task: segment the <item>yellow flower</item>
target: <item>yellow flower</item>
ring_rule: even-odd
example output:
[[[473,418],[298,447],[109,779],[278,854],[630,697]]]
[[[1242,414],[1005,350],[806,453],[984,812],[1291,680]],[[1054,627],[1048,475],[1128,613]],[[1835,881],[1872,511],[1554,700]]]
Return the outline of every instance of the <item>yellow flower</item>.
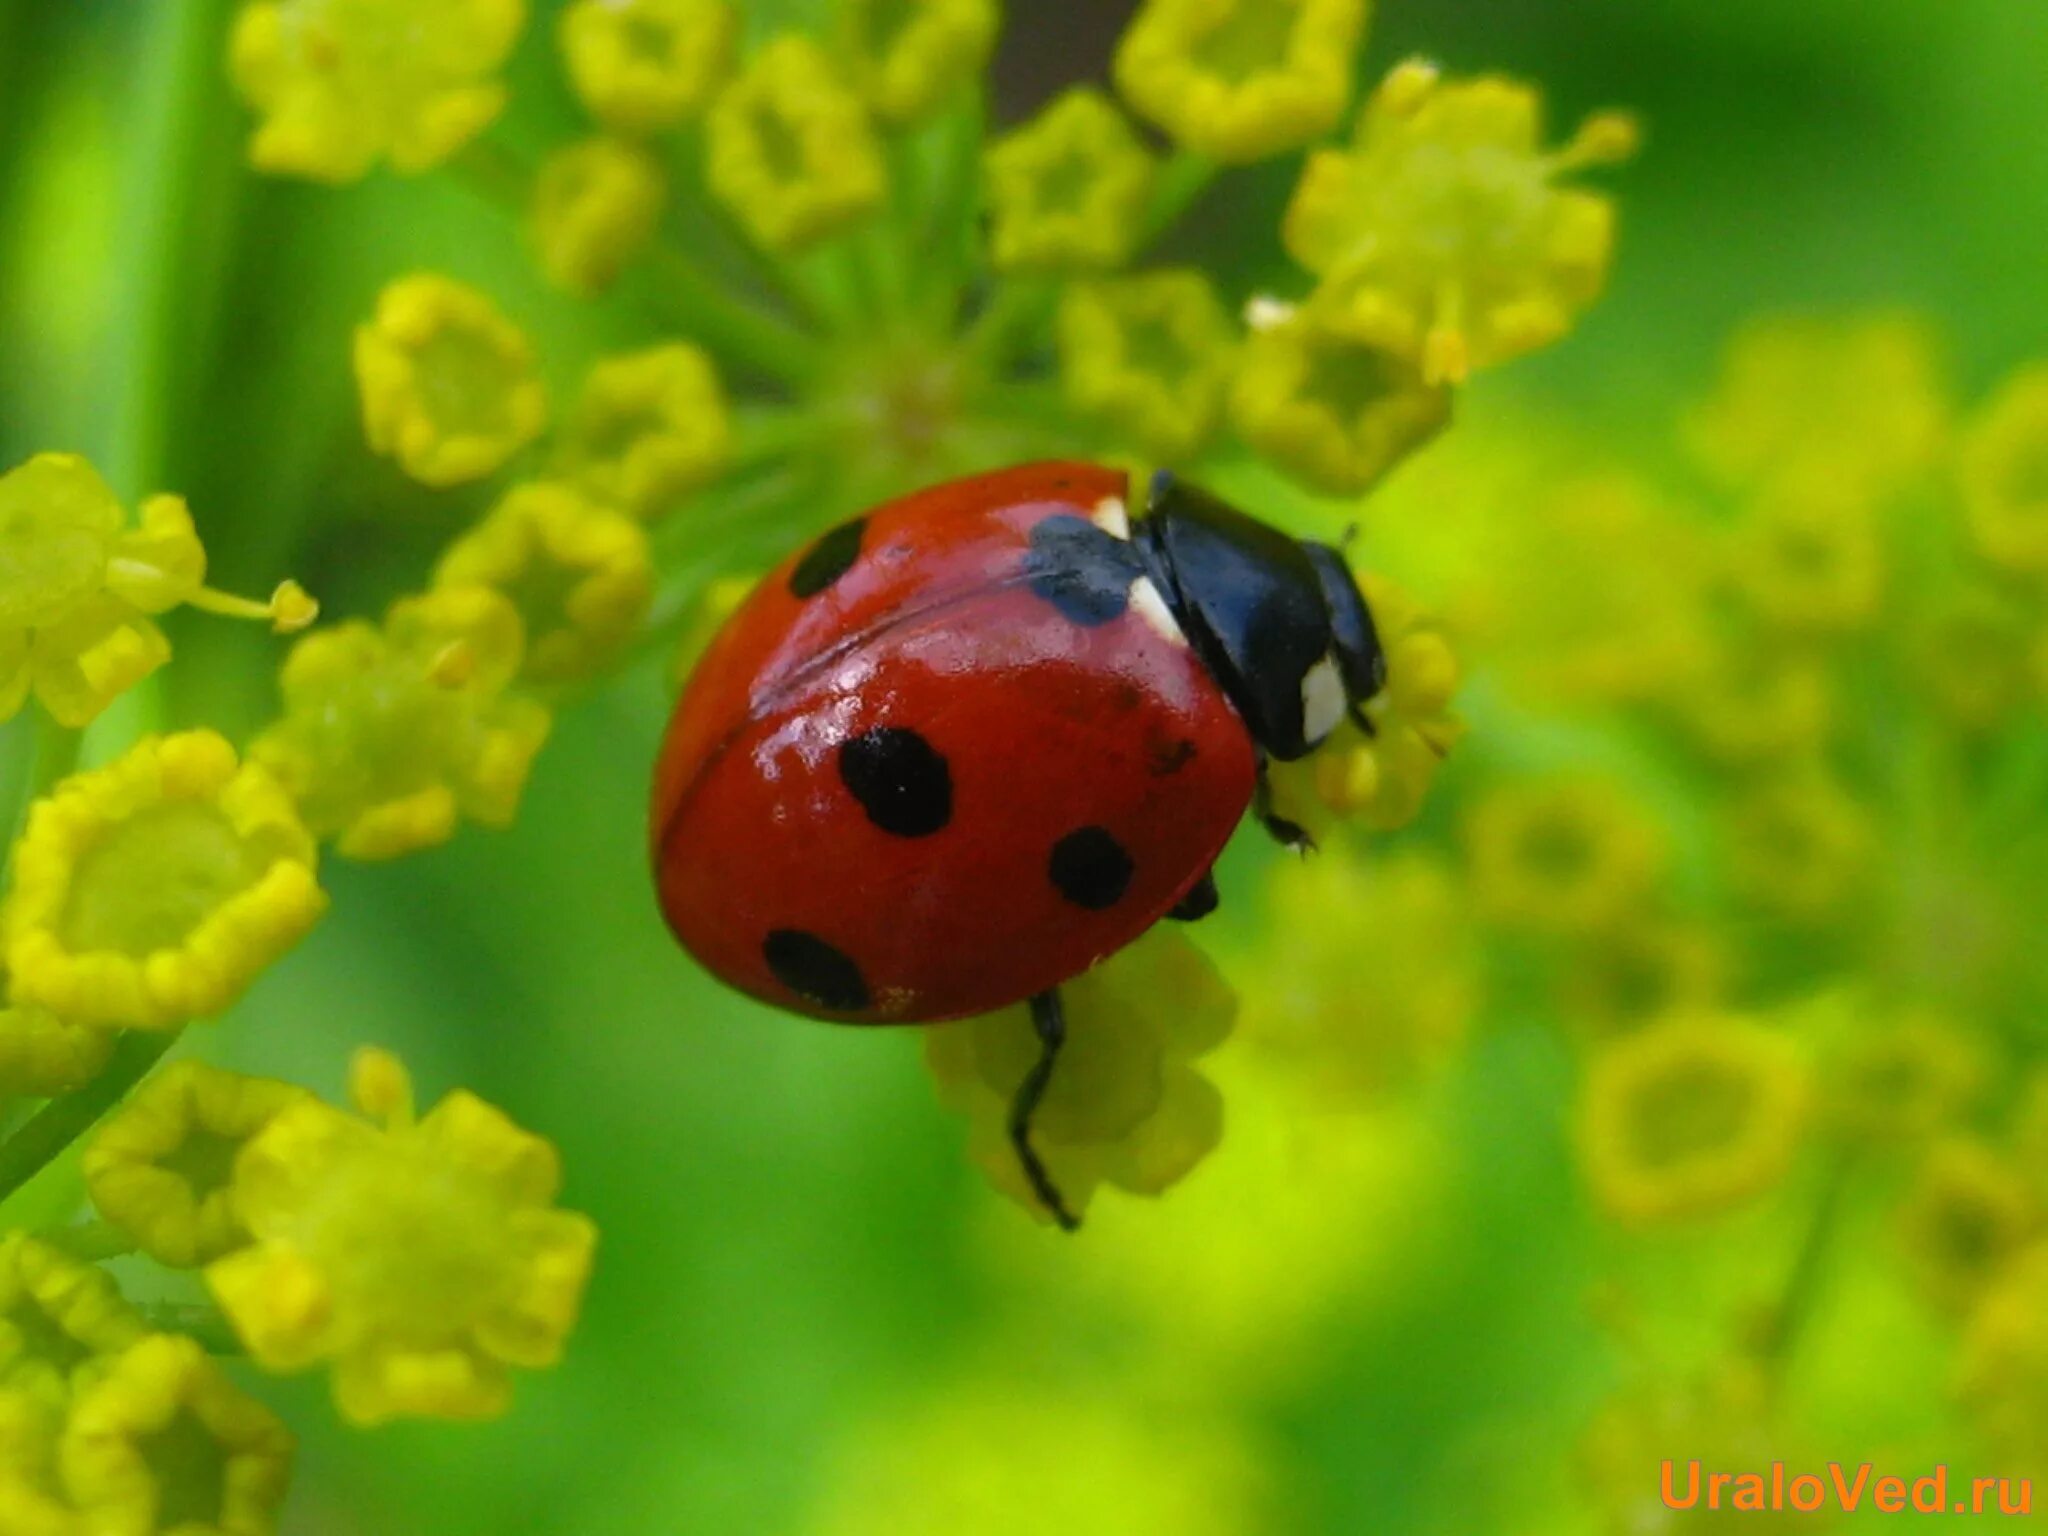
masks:
[[[1696,1014],[1720,1004],[1725,990],[1727,955],[1712,931],[1704,926],[1637,914],[1626,917],[1618,926],[1589,935],[1575,951],[1564,978],[1561,998],[1568,1022],[1595,1040],[1602,1040],[1679,1013]]]
[[[1143,214],[1154,182],[1154,160],[1112,101],[1093,86],[1069,89],[1027,123],[996,140],[985,152],[984,171],[990,214],[989,259],[998,271],[1103,271],[1126,264],[1143,233]]]
[[[1928,470],[1945,443],[1950,412],[1934,339],[1923,321],[1898,314],[1838,320],[1773,316],[1748,323],[1727,348],[1716,392],[1684,422],[1684,437],[1699,461],[1732,486],[1759,487],[1792,472],[1830,475],[1843,490],[1868,497],[1896,488]]]
[[[245,1076],[185,1059],[156,1072],[105,1122],[88,1143],[81,1166],[88,1194],[101,1215],[160,1263],[182,1268],[203,1264],[241,1245],[247,1238],[231,1207],[229,1181],[236,1152],[283,1110],[307,1097],[304,1089],[277,1080]]]
[[[771,41],[716,98],[709,115],[706,172],[709,189],[728,206],[755,243],[771,251],[795,251],[858,222],[881,205],[887,190],[885,162],[864,105],[842,79],[831,56],[817,42],[799,33],[785,33]]]
[[[510,1367],[538,1369],[555,1363],[579,1308],[596,1234],[589,1218],[554,1207],[561,1174],[556,1149],[468,1092],[456,1091],[416,1120],[407,1073],[389,1053],[364,1049],[353,1063],[351,1092],[362,1120],[310,1099],[286,1108],[242,1149],[234,1170],[234,1204],[254,1243],[208,1266],[206,1281],[254,1359],[268,1370],[293,1371],[331,1361],[335,1402],[348,1421],[365,1426],[399,1416],[470,1418],[498,1414],[510,1403]]]
[[[1828,1118],[1839,1133],[1880,1147],[1911,1143],[1934,1133],[1958,1119],[1982,1085],[1985,1064],[1978,1043],[1953,1019],[1913,1009],[1887,1020],[1873,1030],[1864,1021],[1864,1008],[1858,1008],[1853,1034],[1839,1046],[1824,1080]]]
[[[76,1520],[59,1487],[55,1463],[58,1409],[29,1391],[0,1387],[0,1532],[7,1536],[81,1536]]]
[[[571,82],[585,109],[606,126],[625,134],[647,135],[674,128],[701,112],[730,71],[739,29],[738,11],[728,0],[576,0],[561,13],[559,38]]]
[[[1864,891],[1875,851],[1874,834],[1864,810],[1825,769],[1810,765],[1781,773],[1740,791],[1727,808],[1724,836],[1730,882],[1741,895],[1770,914],[1789,921],[1818,924],[1835,918]]]
[[[1472,368],[1500,362],[1560,339],[1603,288],[1613,248],[1614,207],[1606,197],[1557,184],[1566,173],[1627,158],[1636,144],[1634,125],[1617,113],[1592,116],[1560,150],[1542,147],[1541,97],[1530,87],[1497,76],[1447,83],[1431,65],[1411,61],[1393,70],[1360,115],[1352,148],[1311,155],[1287,216],[1283,234],[1290,254],[1322,281],[1312,302],[1334,331],[1418,361],[1427,383],[1462,382]]]
[[[1712,1014],[1681,1016],[1619,1038],[1600,1048],[1591,1061],[1575,1114],[1579,1156],[1592,1190],[1603,1206],[1622,1220],[1648,1223],[1706,1214],[1736,1205],[1776,1183],[1788,1170],[1805,1125],[1806,1075],[1796,1051],[1782,1035],[1749,1020]]]
[[[447,549],[434,571],[437,588],[489,587],[500,591],[518,607],[528,635],[521,677],[535,684],[552,685],[589,681],[618,661],[644,619],[653,588],[647,535],[634,520],[589,502],[572,486],[536,481],[513,488],[484,519]]]
[[[1333,816],[1354,819],[1372,830],[1387,831],[1406,826],[1417,817],[1432,783],[1465,728],[1450,706],[1460,680],[1456,656],[1432,618],[1407,594],[1383,577],[1368,572],[1360,578],[1387,660],[1386,686],[1364,708],[1374,730],[1369,736],[1348,721],[1316,754],[1295,764],[1272,764],[1271,778],[1277,801],[1285,812],[1317,834]]]
[[[542,270],[555,285],[573,294],[588,296],[607,290],[656,237],[668,187],[661,164],[651,155],[624,141],[600,136],[571,145],[552,154],[540,167],[535,186],[532,227]]]
[[[1232,394],[1232,420],[1251,448],[1309,487],[1333,495],[1360,495],[1372,488],[1389,470],[1440,432],[1450,419],[1451,395],[1447,388],[1427,384],[1411,361],[1379,348],[1360,344],[1329,329],[1313,314],[1305,311],[1258,317],[1243,354]]]
[[[1235,1021],[1236,997],[1207,960],[1181,934],[1162,928],[1063,987],[1068,1037],[1034,1124],[1033,1144],[1070,1210],[1080,1215],[1104,1182],[1137,1194],[1158,1195],[1181,1179],[1214,1148],[1221,1134],[1222,1102],[1193,1062],[1220,1044]],[[1040,1054],[1027,1010],[1021,1006],[926,1032],[925,1057],[944,1103],[969,1117],[970,1151],[994,1186],[1046,1221],[1052,1220],[1031,1189],[1007,1135],[1006,1118],[1014,1092]]]
[[[1219,419],[1232,370],[1237,332],[1206,274],[1187,268],[1068,286],[1057,317],[1064,392],[1079,412],[1106,421],[1157,461],[1170,463],[1191,460],[1212,436]]]
[[[267,1536],[274,1531],[290,1477],[295,1444],[292,1434],[268,1408],[236,1387],[193,1339],[157,1333],[135,1343],[79,1394],[66,1419],[57,1451],[62,1482],[86,1529],[98,1536]]]
[[[1090,1382],[1084,1387],[1030,1379],[1004,1364],[951,1383],[928,1402],[906,1406],[856,1428],[829,1455],[817,1505],[799,1527],[805,1536],[1034,1536],[1051,1530],[1074,1536],[1242,1536],[1271,1531],[1268,1480],[1240,1431],[1183,1408],[1169,1414]]]
[[[2034,577],[2048,573],[2048,364],[2035,363],[2010,376],[1971,424],[1960,447],[1958,471],[1969,529],[1985,558],[2003,569]]]
[[[1957,1380],[1958,1393],[1979,1424],[1986,1440],[2003,1455],[2037,1458],[2044,1432],[2048,1432],[2048,1240],[2036,1240],[2013,1259],[1986,1291],[1969,1318],[1960,1347]]]
[[[429,486],[444,487],[488,477],[539,434],[548,419],[546,401],[527,338],[479,291],[435,274],[418,274],[395,281],[382,291],[374,318],[355,332],[354,363],[368,443],[374,451],[395,458],[407,475]]]
[[[508,599],[486,588],[443,588],[395,603],[381,627],[354,620],[307,636],[294,647],[280,674],[285,713],[251,744],[251,757],[276,773],[297,800],[308,825],[350,858],[387,859],[446,841],[463,815],[489,827],[509,825],[551,720],[545,708],[508,690],[523,664],[522,621]]]
[[[50,1096],[66,1092],[97,1075],[110,1056],[115,1037],[113,1031],[64,1019],[39,1006],[13,1006],[0,1001],[0,1096]],[[4,957],[0,957],[0,999],[10,991]]]
[[[111,1277],[98,1268],[73,1259],[17,1230],[0,1237],[0,1385],[27,1390],[46,1402],[63,1403],[74,1384],[83,1383],[100,1365],[144,1336],[144,1323],[122,1298]]]
[[[1701,664],[1681,677],[1661,704],[1683,733],[1709,758],[1722,764],[1750,766],[1809,755],[1823,746],[1832,724],[1833,704],[1828,673],[1819,660],[1766,640],[1722,637],[1704,645]]]
[[[1663,831],[1618,784],[1592,779],[1571,778],[1510,783],[1493,790],[1468,813],[1465,834],[1473,893],[1483,914],[1506,926],[1556,934],[1588,935],[1607,930],[1635,916],[1663,872],[1667,851]]]
[[[1246,1039],[1297,1065],[1300,1081],[1331,1092],[1339,1103],[1369,1101],[1411,1086],[1444,1063],[1463,1043],[1480,1001],[1482,979],[1461,889],[1440,857],[1417,847],[1370,860],[1334,848],[1303,864],[1278,867],[1269,881],[1264,943],[1257,952],[1265,978],[1243,1028]]]
[[[315,881],[317,849],[285,791],[261,766],[238,763],[233,746],[213,732],[197,731],[143,740],[111,765],[67,779],[33,808],[13,862],[14,885],[3,918],[13,1003],[42,1007],[73,1021],[162,1030],[231,1006],[255,976],[296,943],[323,912],[327,900]]]
[[[1369,0],[1147,0],[1121,39],[1113,68],[1118,89],[1132,106],[1186,149],[1227,162],[1251,161],[1303,146],[1337,126],[1348,103],[1370,9]]]
[[[1877,620],[1884,599],[1884,551],[1873,511],[1852,484],[1823,470],[1788,475],[1767,485],[1734,528],[1730,567],[1737,591],[1764,624],[1798,634],[1831,635],[1866,629]]]
[[[725,394],[712,360],[704,351],[686,343],[672,343],[603,359],[592,367],[566,424],[561,449],[562,471],[590,494],[646,522],[660,516],[723,472],[732,450],[732,433]]]
[[[1977,1141],[1958,1137],[1929,1148],[1899,1213],[1900,1234],[1905,1250],[1927,1292],[1941,1305],[1962,1309],[1975,1299],[2037,1229],[2039,1213],[2023,1176],[2011,1162]]]
[[[1929,595],[1908,635],[1908,663],[1924,697],[1949,724],[1964,732],[1983,736],[2000,729],[2037,699],[2040,692],[2029,648],[2031,626],[2021,606],[1991,588],[1954,587]]]
[[[993,48],[1000,20],[998,0],[842,0],[843,35],[856,77],[872,110],[885,121],[902,125],[931,113],[951,92],[981,72]]]
[[[444,162],[499,115],[507,95],[496,77],[525,26],[524,0],[440,0],[424,10],[413,0],[248,0],[235,21],[229,59],[238,90],[262,120],[250,143],[250,161],[261,171],[337,183],[360,179],[382,158],[401,172],[418,173]]]
[[[295,583],[284,582],[267,605],[234,598],[205,587],[206,557],[184,500],[163,494],[145,500],[132,529],[118,499],[93,468],[78,456],[44,453],[0,477],[0,721],[14,715],[32,691],[57,722],[74,729],[88,724],[117,696],[170,658],[170,645],[151,617],[183,604],[229,615],[267,619],[279,633],[304,628],[317,608]]]

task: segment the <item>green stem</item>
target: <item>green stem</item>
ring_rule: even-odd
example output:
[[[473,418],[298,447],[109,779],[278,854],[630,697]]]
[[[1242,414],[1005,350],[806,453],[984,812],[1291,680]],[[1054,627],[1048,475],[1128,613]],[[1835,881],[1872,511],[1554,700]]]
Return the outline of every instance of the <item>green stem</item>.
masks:
[[[33,806],[76,769],[82,742],[82,731],[61,726],[39,709],[32,711],[34,720],[29,768],[19,788],[19,801],[9,822],[9,850],[24,831]]]
[[[1057,297],[1054,285],[1041,279],[1013,279],[1004,281],[961,339],[961,351],[988,377],[999,377],[1014,359],[1020,348],[1047,325]]]
[[[136,1251],[136,1244],[129,1235],[108,1221],[88,1220],[72,1224],[39,1230],[34,1234],[37,1240],[81,1261],[95,1263],[126,1256]]]
[[[1150,204],[1144,216],[1141,248],[1148,247],[1166,233],[1209,188],[1219,173],[1217,163],[1182,149],[1174,153],[1158,176]]]
[[[1766,1316],[1757,1343],[1757,1356],[1775,1375],[1782,1372],[1803,1329],[1813,1313],[1827,1265],[1828,1254],[1839,1226],[1854,1168],[1854,1155],[1849,1149],[1839,1150],[1825,1173],[1815,1208],[1776,1305]]]
[[[149,1072],[177,1040],[181,1030],[127,1032],[119,1041],[105,1069],[94,1080],[68,1094],[55,1098],[0,1146],[0,1204],[14,1195],[103,1117],[121,1099]]]

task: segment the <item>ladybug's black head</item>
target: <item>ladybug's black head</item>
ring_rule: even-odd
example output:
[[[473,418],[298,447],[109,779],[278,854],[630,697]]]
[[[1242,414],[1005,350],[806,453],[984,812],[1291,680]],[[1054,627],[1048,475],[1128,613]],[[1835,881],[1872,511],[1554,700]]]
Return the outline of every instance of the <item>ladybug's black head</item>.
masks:
[[[1133,534],[1170,609],[1265,753],[1284,762],[1305,756],[1323,742],[1348,714],[1363,722],[1362,707],[1385,685],[1385,662],[1369,608],[1342,556],[1326,544],[1296,540],[1163,471],[1152,482],[1147,514]]]

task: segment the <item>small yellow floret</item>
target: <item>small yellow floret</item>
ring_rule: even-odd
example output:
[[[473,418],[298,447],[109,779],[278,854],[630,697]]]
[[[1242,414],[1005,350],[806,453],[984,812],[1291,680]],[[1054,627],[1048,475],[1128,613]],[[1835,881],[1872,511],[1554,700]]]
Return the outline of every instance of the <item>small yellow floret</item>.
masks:
[[[1825,1103],[1830,1125],[1837,1133],[1878,1148],[1890,1148],[1921,1141],[1958,1120],[1982,1089],[1987,1075],[1983,1047],[1955,1018],[1914,1009],[1889,1019],[1873,1030],[1867,1025],[1868,1003],[1857,1009],[1851,1038],[1839,1048],[1824,1077]],[[2019,1139],[2024,1143],[2028,1119],[2025,1108],[2021,1110]]]
[[[446,840],[464,815],[487,826],[507,826],[515,813],[533,759],[549,732],[550,716],[540,704],[509,691],[522,666],[525,647],[522,621],[509,599],[486,587],[442,588],[395,603],[380,627],[358,620],[314,632],[296,643],[280,674],[284,713],[250,745],[252,758],[271,769],[297,800],[309,826],[349,858],[393,858]]]
[[[1143,216],[1156,173],[1153,158],[1113,102],[1097,88],[1077,87],[1063,94],[1031,121],[995,141],[984,153],[984,173],[990,210],[989,259],[999,271],[1103,271],[1127,263],[1143,232]]]
[[[43,1402],[59,1404],[100,1365],[141,1338],[146,1329],[107,1273],[17,1231],[0,1238],[0,1386],[27,1391]]]
[[[285,582],[268,604],[233,597],[204,586],[206,556],[184,500],[161,494],[143,501],[132,529],[120,502],[88,462],[73,455],[43,454],[0,477],[0,721],[14,714],[32,693],[61,725],[84,727],[121,693],[169,659],[171,647],[152,617],[181,604],[227,615],[267,620],[282,633],[308,616],[315,605],[295,583]]]
[[[356,329],[354,363],[369,446],[395,459],[409,476],[429,486],[445,487],[490,476],[540,433],[547,421],[547,403],[528,340],[482,292],[438,275],[418,274],[391,283],[380,296],[373,320]]]
[[[1704,1014],[1681,1017],[1617,1039],[1600,1050],[1590,1066],[1577,1111],[1577,1136],[1582,1166],[1597,1198],[1617,1217],[1642,1224],[1708,1214],[1736,1205],[1776,1183],[1787,1172],[1804,1128],[1808,1081],[1801,1059],[1784,1036],[1746,1019]]]
[[[1798,923],[1821,924],[1839,918],[1868,888],[1868,876],[1879,844],[1865,809],[1824,767],[1798,763],[1737,793],[1727,808],[1724,835],[1731,883],[1739,893],[1771,916]]]
[[[195,731],[141,741],[111,765],[67,779],[34,806],[16,854],[3,927],[13,1000],[83,1022],[161,1030],[224,1011],[262,970],[295,944],[323,912],[327,900],[316,882],[316,847],[286,790],[256,762],[240,763],[231,744],[211,731]]]
[[[1661,826],[1616,783],[1604,779],[1574,778],[1517,780],[1495,789],[1469,811],[1465,831],[1473,893],[1483,913],[1505,926],[1562,935],[1594,935],[1634,916],[1664,870],[1668,848]]]
[[[1261,316],[1243,353],[1231,398],[1232,419],[1250,447],[1311,489],[1334,495],[1363,495],[1399,463],[1437,435],[1450,421],[1451,395],[1447,387],[1427,383],[1413,362],[1394,352],[1362,344],[1324,326],[1313,313],[1301,312]]]
[[[358,1054],[352,1089],[362,1119],[309,1099],[280,1113],[239,1155],[234,1176],[235,1207],[255,1243],[209,1266],[206,1281],[255,1360],[269,1370],[293,1371],[329,1361],[336,1404],[349,1422],[366,1425],[401,1416],[472,1418],[500,1413],[510,1401],[510,1367],[538,1369],[555,1363],[578,1311],[596,1234],[589,1218],[554,1207],[561,1174],[555,1149],[473,1095],[458,1090],[416,1120],[405,1070],[387,1052]]]
[[[638,522],[592,503],[570,485],[536,481],[513,488],[483,520],[449,547],[434,571],[436,587],[490,587],[502,593],[519,609],[528,637],[521,677],[550,686],[591,680],[617,661],[645,618],[653,587],[648,539]]]
[[[1821,467],[1809,472],[1787,474],[1764,488],[1733,529],[1730,566],[1737,593],[1768,627],[1797,634],[1840,634],[1865,629],[1877,621],[1883,606],[1885,569],[1881,531],[1872,509],[1851,483]]]
[[[842,31],[855,75],[873,111],[886,122],[905,125],[934,111],[954,90],[981,72],[993,48],[1000,20],[998,0],[842,0]]]
[[[1499,77],[1443,82],[1432,66],[1412,61],[1394,70],[1360,116],[1353,147],[1313,154],[1288,212],[1284,233],[1289,252],[1322,281],[1311,303],[1335,331],[1416,360],[1429,383],[1460,383],[1470,372],[1561,339],[1603,288],[1612,253],[1614,213],[1606,197],[1556,184],[1565,173],[1627,156],[1635,141],[1625,118],[1597,115],[1559,150],[1543,148],[1539,95],[1530,87]]]
[[[1063,988],[1068,1038],[1032,1132],[1034,1147],[1071,1210],[1080,1214],[1102,1184],[1155,1197],[1185,1176],[1217,1145],[1222,1129],[1222,1101],[1194,1062],[1226,1039],[1236,1015],[1237,998],[1208,960],[1183,937],[1162,927]],[[927,1032],[924,1055],[944,1103],[969,1117],[970,1152],[994,1186],[1044,1221],[1051,1220],[1027,1182],[1005,1127],[1011,1097],[1040,1052],[1027,1009],[1017,1007]]]
[[[262,118],[249,146],[250,162],[262,171],[335,183],[357,180],[383,159],[401,172],[417,173],[442,163],[493,121],[503,109],[507,91],[496,77],[525,26],[524,0],[282,0],[247,0],[235,22],[230,45],[230,67],[241,94]]]
[[[881,205],[887,190],[886,167],[866,107],[844,81],[832,57],[817,42],[799,33],[785,33],[768,44],[717,98],[709,113],[706,172],[709,189],[728,206],[754,241],[770,251],[795,251],[856,223]]]
[[[1204,446],[1218,425],[1234,362],[1237,332],[1209,277],[1189,268],[1072,285],[1064,293],[1057,322],[1065,393],[1079,411],[1110,423],[1141,451],[1161,463],[1187,462]]]
[[[1957,1136],[1929,1148],[1898,1212],[1899,1237],[1919,1280],[1936,1304],[1961,1312],[1973,1303],[2040,1227],[2041,1211],[2024,1175],[2012,1161],[1976,1139]]]
[[[8,1536],[81,1536],[75,1515],[62,1494],[56,1468],[56,1436],[62,1420],[59,1406],[21,1388],[0,1387],[0,1529]]]
[[[591,368],[563,430],[559,460],[562,472],[591,495],[645,522],[658,518],[723,473],[732,451],[733,435],[725,391],[711,357],[697,346],[679,342],[602,359]]]
[[[82,1389],[69,1412],[57,1447],[62,1483],[86,1530],[98,1536],[200,1536],[271,1536],[290,1480],[296,1441],[270,1409],[238,1388],[192,1338],[155,1333],[134,1344]]]
[[[1611,928],[1588,936],[1577,946],[1562,985],[1561,998],[1566,1006],[1566,1023],[1584,1038],[1599,1042],[1678,1014],[1696,1014],[1718,1006],[1724,998],[1728,955],[1714,931],[1705,926],[1638,914]]]
[[[1188,150],[1228,162],[1250,161],[1300,147],[1337,127],[1348,104],[1370,11],[1368,0],[1147,0],[1122,38],[1113,66],[1118,89],[1132,107]]]
[[[2048,364],[2033,364],[2008,379],[1968,429],[1960,448],[1958,470],[1969,529],[1985,558],[2002,568],[2034,579],[2048,574]]]
[[[225,1254],[247,1240],[231,1206],[229,1183],[236,1152],[282,1110],[306,1097],[306,1091],[289,1083],[231,1072],[183,1059],[153,1075],[96,1131],[84,1154],[82,1169],[88,1194],[103,1217],[160,1263],[189,1268]]]
[[[655,238],[667,194],[667,180],[658,159],[620,139],[597,137],[558,150],[542,164],[536,180],[531,226],[542,270],[557,286],[573,294],[590,297],[607,289]]]
[[[114,1031],[61,1018],[40,1006],[12,1006],[0,1001],[0,1096],[51,1096],[71,1090],[95,1076],[107,1062],[115,1041]],[[9,992],[4,957],[0,957],[0,1000]]]
[[[702,112],[732,67],[739,28],[738,10],[727,0],[577,0],[561,13],[559,42],[573,87],[591,116],[618,132],[645,136],[674,128]]]

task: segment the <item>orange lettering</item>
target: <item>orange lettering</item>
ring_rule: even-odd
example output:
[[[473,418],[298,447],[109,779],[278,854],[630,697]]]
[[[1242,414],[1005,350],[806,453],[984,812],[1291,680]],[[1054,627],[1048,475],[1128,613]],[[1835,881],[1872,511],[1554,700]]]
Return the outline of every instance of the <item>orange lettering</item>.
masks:
[[[1860,1463],[1854,1485],[1844,1485],[1841,1463],[1830,1462],[1828,1466],[1828,1472],[1833,1484],[1837,1501],[1844,1512],[1853,1513],[1859,1506],[1865,1485],[1871,1474],[1871,1463]]]
[[[1904,1479],[1888,1476],[1878,1480],[1873,1494],[1876,1507],[1883,1512],[1902,1512],[1905,1508],[1907,1491]]]
[[[1660,1487],[1661,1499],[1668,1509],[1689,1509],[1697,1505],[1700,1489],[1700,1463],[1696,1458],[1688,1463],[1688,1479],[1686,1495],[1682,1500],[1676,1496],[1673,1477],[1674,1463],[1667,1458],[1661,1464]]]

